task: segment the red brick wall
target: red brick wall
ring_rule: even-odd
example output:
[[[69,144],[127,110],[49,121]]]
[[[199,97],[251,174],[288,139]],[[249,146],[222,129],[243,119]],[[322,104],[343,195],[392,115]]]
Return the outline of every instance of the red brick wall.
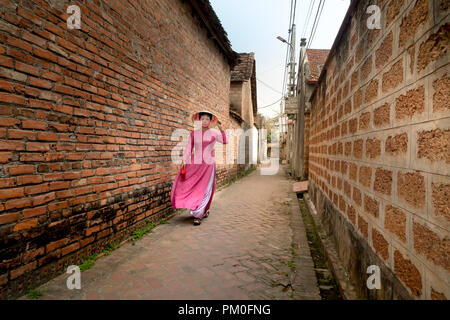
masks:
[[[231,125],[229,110],[230,66],[187,2],[167,0],[137,1],[71,1],[81,8],[81,30],[67,30],[67,1],[20,1],[0,0],[0,298],[24,293],[26,289],[47,280],[92,252],[101,250],[106,242],[125,238],[147,218],[154,220],[171,213],[170,189],[177,168],[171,161],[171,151],[177,142],[170,140],[173,130],[180,128],[193,129],[188,115],[194,110],[209,108],[219,115],[225,128]],[[232,166],[218,165],[218,185],[223,184],[237,169]]]
[[[450,52],[449,37],[450,31],[448,1],[406,0],[376,1],[381,9],[381,30],[369,30],[366,26],[366,7],[374,1],[360,1],[334,52],[312,101],[310,149],[310,179],[334,204],[337,210],[350,221],[361,236],[393,272],[412,296],[423,299],[450,298],[450,198]]]

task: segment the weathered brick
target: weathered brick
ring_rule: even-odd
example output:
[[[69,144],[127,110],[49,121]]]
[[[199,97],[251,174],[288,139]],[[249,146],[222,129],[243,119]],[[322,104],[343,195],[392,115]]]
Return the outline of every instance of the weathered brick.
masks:
[[[13,231],[15,232],[29,229],[37,226],[38,222],[38,219],[36,218],[34,219],[27,220],[25,221],[19,222],[14,226]]]
[[[381,141],[375,138],[373,139],[367,139],[366,142],[366,157],[370,159],[374,159],[380,156],[381,154]]]
[[[351,185],[346,181],[344,181],[344,194],[349,198],[351,198]]]
[[[392,23],[391,22],[395,20],[400,12],[400,10],[404,3],[404,0],[397,0],[395,1],[390,1],[388,6],[386,10],[386,26],[388,26]]]
[[[423,255],[429,260],[435,264],[442,267],[448,271],[450,271],[450,239],[447,235],[442,239],[434,232],[426,226],[415,221],[414,220],[413,227],[414,245],[414,249],[419,253]]]
[[[354,93],[353,98],[353,107],[355,111],[361,107],[362,103],[362,89],[359,89]]]
[[[397,177],[397,190],[399,197],[405,200],[409,204],[415,207],[419,208],[423,208],[425,204],[425,180],[423,175],[418,172],[408,173],[403,173],[399,171]]]
[[[448,300],[446,296],[442,293],[435,290],[433,289],[435,288],[431,288],[431,299],[434,300]]]
[[[339,198],[339,210],[344,213],[346,212],[346,203],[344,198],[340,195]]]
[[[354,157],[358,159],[362,159],[363,149],[363,140],[361,139],[357,139],[359,140],[355,140],[353,144],[353,149]]]
[[[434,210],[434,215],[442,217],[450,221],[450,184],[438,183],[432,183],[431,188],[432,186],[432,203]]]
[[[10,271],[10,276],[11,280],[13,280],[19,277],[24,274],[29,272],[35,269],[37,264],[36,261],[34,261],[27,264],[16,269]]]
[[[46,123],[42,121],[32,120],[22,120],[21,126],[22,124],[22,129],[34,129],[45,130],[47,126],[47,124]]]
[[[16,212],[14,213],[1,213],[0,216],[0,225],[3,224],[5,224],[17,221],[20,217],[20,214]]]
[[[389,170],[385,170],[381,168],[377,168],[375,172],[374,191],[376,191],[387,195],[391,195],[392,183],[393,178],[392,180],[393,173]]]
[[[428,18],[428,0],[417,0],[414,6],[408,14],[404,17],[400,26],[399,43],[399,47],[402,47],[407,41],[413,37],[420,25],[424,25]]]
[[[46,212],[46,206],[41,206],[39,207],[35,207],[28,209],[24,209],[23,212],[23,218],[26,219],[38,216],[44,215]]]
[[[353,118],[349,120],[349,130],[351,134],[354,134],[357,130],[358,120],[357,118]]]
[[[377,50],[376,49],[375,58],[375,64],[377,71],[381,68],[388,62],[392,55],[393,45],[393,33],[391,30],[388,35],[384,38],[381,44]]]
[[[370,214],[377,218],[378,218],[379,214],[379,205],[378,201],[366,195],[364,195],[364,208],[365,212]]]
[[[404,154],[407,152],[408,146],[408,138],[407,133],[403,133],[395,136],[390,136],[386,139],[385,148],[385,152],[391,155],[395,155]]]
[[[367,79],[368,75],[371,73],[372,69],[372,56],[368,57],[361,67],[361,79],[362,81]]]
[[[364,98],[365,103],[369,104],[370,103],[376,99],[378,95],[378,85],[379,83],[377,79],[372,79],[366,88],[365,93],[365,100]]]
[[[448,130],[434,129],[436,130],[422,131],[418,133],[417,144],[417,158],[426,158],[432,161],[445,161],[446,164],[450,163],[450,129]]]
[[[410,46],[407,51],[410,58],[410,73],[412,74],[414,73],[415,55],[415,46],[414,44]]]
[[[407,287],[411,290],[412,294],[418,297],[422,296],[422,278],[420,273],[416,266],[409,260],[404,258],[402,254],[398,250],[394,250],[394,272]]]
[[[352,151],[352,142],[350,141],[346,142],[345,143],[345,149],[344,149],[345,151],[344,152],[345,156],[350,156]]]
[[[358,70],[355,70],[352,75],[351,78],[351,89],[353,92],[353,89],[357,86],[358,82]],[[355,34],[357,34],[356,32]]]
[[[354,59],[355,62],[353,63],[356,65],[360,62],[363,57],[364,53],[364,45],[361,43],[360,42],[357,46]]]
[[[397,88],[403,81],[403,60],[401,59],[392,66],[387,72],[383,74],[382,81],[382,90],[383,92],[387,92],[390,90]]]
[[[80,245],[79,241],[70,245],[63,248],[62,248],[61,252],[62,256],[64,256],[70,253],[75,251],[75,250],[79,249]]]
[[[370,120],[370,112],[364,112],[366,113],[362,113],[359,119],[359,129],[361,130],[365,130],[369,128]]]
[[[425,109],[424,108],[425,99],[424,94],[424,88],[425,87],[421,86],[417,88],[410,90],[404,95],[402,95],[396,98],[395,111],[395,115],[396,119],[410,118],[414,115],[423,113]]]
[[[46,253],[50,253],[50,252],[63,246],[67,243],[67,239],[63,238],[65,239],[59,239],[61,240],[54,241],[46,245]]]
[[[4,102],[5,103],[9,103],[21,105],[27,105],[27,99],[26,99],[23,97],[18,95],[2,92],[0,92],[0,101]]]
[[[446,76],[436,80],[433,83],[434,92],[433,97],[433,112],[450,110],[450,77]]]
[[[431,62],[436,61],[440,57],[446,54],[448,50],[449,46],[450,23],[447,23],[439,28],[437,32],[433,34],[424,42],[420,46],[418,52],[417,65],[417,69],[419,72],[426,68]]]
[[[406,241],[406,214],[401,210],[388,204],[385,208],[385,228],[397,236],[401,240],[405,243]]]
[[[350,179],[354,181],[355,182],[356,182],[357,176],[357,165],[354,163],[350,163],[349,166],[349,175]]]
[[[20,188],[10,188],[0,189],[0,200],[23,197],[24,195],[24,188],[22,187],[18,187]]]
[[[344,115],[346,115],[350,113],[351,113],[352,107],[352,100],[350,99],[348,99],[344,105]]]
[[[356,204],[361,207],[362,205],[362,196],[361,192],[358,188],[354,187],[353,188],[353,199]]]
[[[28,174],[34,174],[35,172],[35,166],[33,165],[17,165],[19,166],[10,167],[8,168],[8,172],[10,176]]]
[[[387,260],[389,256],[389,244],[386,240],[381,233],[374,228],[372,228],[372,240],[373,246],[376,252],[385,260]]]
[[[348,165],[346,161],[341,161],[341,163],[340,172],[344,175],[346,175]]]
[[[356,212],[353,206],[349,206],[347,212],[347,216],[348,214],[349,219],[352,223],[354,226],[356,223]]]
[[[348,131],[348,127],[347,123],[349,122],[345,121],[341,124],[341,136],[342,136],[346,135]]]
[[[390,122],[390,107],[387,103],[379,107],[374,110],[374,125],[377,127],[381,127],[389,124]]]
[[[32,260],[33,260],[37,257],[42,256],[44,253],[44,247],[39,248],[34,250],[24,252],[22,257],[22,261],[23,263],[27,263]]]
[[[29,197],[25,198],[12,199],[5,202],[4,207],[5,210],[18,209],[20,209],[31,206],[32,201],[31,200]]]
[[[21,122],[20,121],[20,120],[12,118],[0,118],[0,126],[3,127],[13,127]],[[12,128],[9,132],[13,131],[13,129]]]
[[[368,237],[368,224],[359,214],[358,217],[358,228],[362,234],[367,240]]]
[[[367,166],[361,166],[359,169],[359,183],[368,188],[370,188],[371,184],[372,170],[372,168]]]

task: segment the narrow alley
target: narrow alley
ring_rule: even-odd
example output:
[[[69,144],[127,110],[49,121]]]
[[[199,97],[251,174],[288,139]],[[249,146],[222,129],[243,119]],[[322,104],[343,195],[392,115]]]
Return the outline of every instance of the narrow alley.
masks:
[[[198,226],[192,225],[192,217],[186,212],[175,216],[165,224],[160,224],[133,245],[127,242],[107,256],[100,257],[92,268],[81,273],[81,289],[68,290],[66,283],[69,274],[62,274],[38,288],[43,294],[39,299],[214,299],[280,299],[287,300],[320,299],[314,267],[298,205],[294,205],[297,199],[292,190],[293,181],[287,177],[285,167],[281,166],[277,175],[260,175],[260,168],[216,193],[212,203],[210,216]]]

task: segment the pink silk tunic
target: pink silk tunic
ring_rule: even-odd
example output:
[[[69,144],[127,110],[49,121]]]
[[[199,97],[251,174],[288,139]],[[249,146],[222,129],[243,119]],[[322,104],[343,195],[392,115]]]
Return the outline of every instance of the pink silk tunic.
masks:
[[[214,173],[216,167],[214,151],[214,145],[217,140],[223,144],[228,144],[225,131],[220,131],[213,129],[204,130],[199,129],[191,131],[189,141],[184,152],[183,159],[186,164],[185,166],[186,172],[184,179],[179,171],[172,186],[171,197],[172,208],[187,208],[193,210],[197,209],[202,202],[212,173]],[[214,174],[214,179],[210,198],[204,210],[205,213],[209,208],[214,194],[216,178]],[[194,152],[191,154],[193,148]]]

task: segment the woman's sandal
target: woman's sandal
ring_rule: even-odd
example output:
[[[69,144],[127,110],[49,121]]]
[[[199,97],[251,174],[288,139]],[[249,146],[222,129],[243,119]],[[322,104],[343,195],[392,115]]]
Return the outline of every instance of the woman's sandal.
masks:
[[[208,210],[205,215],[204,218],[207,218],[209,215],[209,210]]]
[[[195,220],[194,218],[194,225],[200,225],[201,224],[201,220],[196,218]]]

